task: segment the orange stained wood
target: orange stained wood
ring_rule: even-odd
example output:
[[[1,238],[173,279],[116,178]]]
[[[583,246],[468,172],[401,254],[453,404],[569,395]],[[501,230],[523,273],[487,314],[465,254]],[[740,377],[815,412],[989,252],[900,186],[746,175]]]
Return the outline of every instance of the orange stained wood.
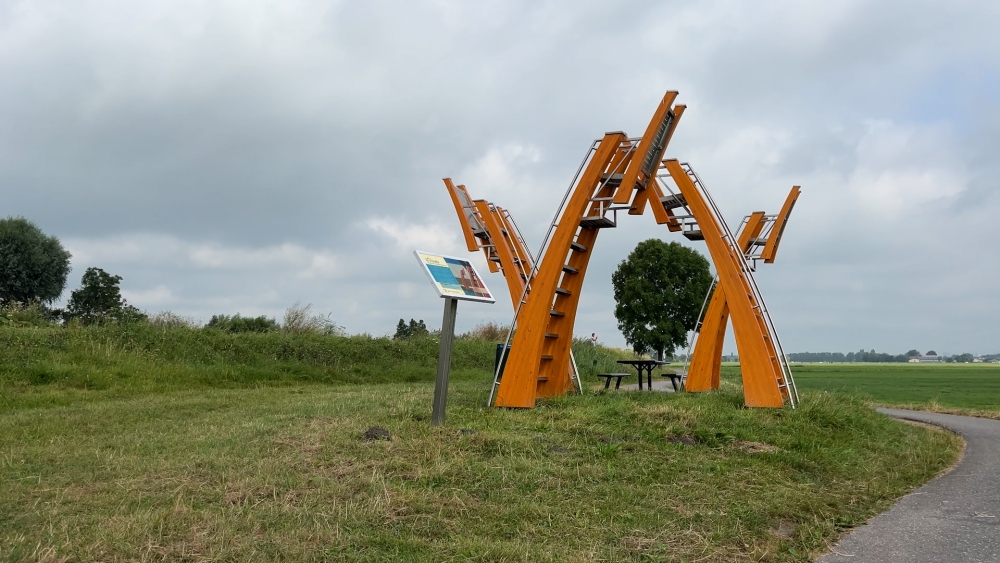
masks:
[[[647,189],[650,192],[647,197],[655,199],[655,203],[651,207],[657,224],[663,224],[667,225],[669,231],[674,232],[680,231],[682,227],[679,222],[675,219],[672,211],[659,204],[665,196],[658,182],[653,181]]]
[[[720,288],[716,288],[708,306],[696,341],[685,384],[685,390],[692,392],[706,391],[719,388],[724,341],[729,312],[724,293]],[[793,186],[776,218],[761,255],[765,259],[765,263],[773,263],[780,239],[793,207],[800,194],[800,186]],[[745,255],[759,236],[765,224],[763,211],[751,215],[739,237],[739,245]]]
[[[628,204],[632,198],[632,193],[637,183],[642,191],[647,187],[651,179],[655,174],[666,147],[673,124],[677,118],[676,113],[671,111],[671,105],[678,95],[677,91],[668,91],[664,95],[644,133],[639,144],[632,153],[613,203],[621,205]],[[662,128],[666,128],[659,137],[658,133]]]
[[[658,204],[664,195],[655,180],[658,164],[647,177],[643,175],[645,188],[638,186],[632,199],[628,215],[640,215],[644,213],[646,204],[650,202],[657,224],[666,224],[671,232],[681,231],[680,223],[673,219],[673,211]],[[686,106],[678,105],[673,108],[673,124],[667,133],[662,149],[656,152],[656,162],[659,163],[666,148],[676,128],[675,126],[683,114]],[[627,201],[624,195],[630,192],[619,188],[615,198],[615,204],[622,200]],[[653,126],[652,120],[646,132]]]
[[[503,239],[509,248],[515,260],[516,274],[521,290],[524,288],[533,265],[532,259],[525,246],[522,240],[518,237],[515,225],[512,220],[508,220],[509,214],[503,208],[495,207],[496,215],[496,219],[502,230]],[[517,301],[512,301],[516,308]]]
[[[721,364],[723,349],[729,314],[729,309],[724,290],[717,284],[710,299],[697,338],[685,382],[685,390],[691,392],[700,392],[718,388],[720,383]],[[738,243],[745,255],[766,224],[764,212],[754,212],[749,217],[738,237]]]
[[[777,250],[785,227],[791,212],[800,194],[800,186],[793,186],[782,207],[776,219],[761,256],[765,263],[773,263],[775,259]]]
[[[582,227],[581,220],[586,217],[596,217],[609,205],[603,198],[629,202],[637,182],[645,186],[654,176],[659,162],[678,121],[679,112],[671,112],[669,105],[677,95],[669,91],[652,119],[645,135],[633,146],[622,132],[606,133],[598,144],[566,203],[535,276],[531,281],[531,292],[516,319],[517,329],[495,402],[495,406],[531,408],[537,397],[564,394],[571,386],[571,381],[564,375],[567,371],[578,304],[593,247],[600,229]],[[643,175],[640,180],[612,182],[613,176],[627,177],[636,160],[650,156],[655,159],[651,165],[652,173]],[[640,162],[636,170],[643,172]]]
[[[655,197],[654,190],[647,188],[648,189],[636,190],[628,212],[629,215],[642,215],[644,212],[647,204],[651,195]],[[661,204],[659,207],[664,208]]]
[[[558,338],[543,337],[543,360],[539,365],[539,381],[537,391],[537,397],[557,396],[562,395],[572,388],[572,381],[560,376],[561,373],[566,373],[569,366],[573,331],[584,280],[592,253],[590,250],[596,241],[599,229],[585,229],[580,231],[576,239],[576,243],[587,248],[584,252],[571,251],[566,264],[576,272],[564,271],[559,286],[565,293],[556,293],[552,310],[564,313],[563,315],[549,316],[545,331],[548,334],[560,335]],[[551,356],[551,360],[544,359]]]
[[[532,268],[532,259],[524,243],[519,237],[512,218],[504,209],[481,200],[473,201],[464,186],[460,185],[456,187],[460,193],[453,200],[471,201],[471,210],[465,213],[459,211],[462,207],[456,206],[460,219],[470,215],[485,230],[476,236],[486,255],[491,272],[503,272],[515,311],[519,300],[521,300]],[[571,382],[575,374],[575,368],[567,363],[567,375],[565,380]]]
[[[517,232],[512,219],[508,220],[509,215],[502,208],[496,207],[497,218],[505,230],[505,240],[510,246],[515,257],[520,257],[523,261],[517,263],[518,269],[517,276],[521,284],[522,291],[530,275],[533,264],[529,253],[522,240],[517,236]],[[545,396],[562,394],[572,388],[572,380],[576,373],[576,367],[571,365],[572,359],[566,363],[567,378],[554,378],[551,385],[546,382],[539,383],[538,396]],[[568,382],[569,388],[556,392],[558,381]],[[517,303],[512,294],[512,302],[515,312],[517,311]],[[505,276],[510,284],[510,276]],[[525,294],[519,293],[517,298]]]
[[[531,281],[531,291],[516,320],[517,329],[497,393],[495,406],[533,408],[540,390],[544,395],[563,393],[572,386],[567,375],[568,353],[576,310],[559,310],[575,303],[556,298],[560,284],[574,286],[578,295],[582,282],[582,272],[570,275],[565,269],[570,252],[572,244],[580,228],[580,221],[590,206],[592,196],[621,144],[627,139],[623,133],[607,133],[598,144],[564,208],[534,277]],[[553,317],[569,317],[569,323],[554,323],[553,329],[560,329],[569,332],[552,332],[556,338],[546,338]],[[568,350],[556,360],[555,348]],[[546,340],[564,341],[562,347],[546,342]],[[546,364],[546,373],[551,375],[541,376],[542,364]],[[589,254],[592,249],[588,246],[585,254]],[[573,291],[567,287],[563,291]]]
[[[701,230],[719,277],[719,286],[723,291],[730,310],[741,364],[745,403],[749,407],[783,407],[783,396],[780,385],[785,385],[784,377],[770,333],[740,263],[744,258],[723,239],[723,230],[685,169],[675,160],[665,160],[664,164],[680,190]]]
[[[497,214],[485,200],[475,200],[475,205],[493,244],[495,254],[499,259],[501,269],[505,277],[512,302],[516,304],[520,301],[525,282],[518,275],[518,265],[510,247],[504,240],[503,229],[497,219]]]
[[[467,249],[472,252],[479,250],[479,246],[468,218],[466,207],[466,203],[471,204],[471,200],[463,189],[460,194],[459,188],[453,183],[451,178],[445,178],[443,179],[457,213],[462,229],[463,235],[467,245]],[[462,195],[468,201],[463,201]]]
[[[653,180],[660,162],[649,163],[648,155],[660,159],[683,107],[669,109],[674,97],[664,98],[644,136],[637,142],[629,142],[624,132],[607,133],[597,144],[561,212],[516,320],[517,330],[495,400],[495,406],[531,408],[537,397],[562,394],[571,388],[569,354],[576,313],[590,257],[600,229],[614,224],[601,222],[610,201],[620,204],[631,202],[630,214],[641,214],[650,203],[657,222],[679,231],[680,223],[663,204],[661,188]],[[675,160],[662,161],[673,177],[703,235],[719,275],[719,292],[712,309],[729,308],[743,365],[745,404],[757,407],[779,407],[783,405],[785,381],[766,318],[761,311],[753,290],[750,270],[746,269],[742,249],[762,231],[763,214],[755,214],[737,242],[723,239],[724,227],[684,168]],[[486,219],[488,231],[506,230],[507,237],[495,234],[495,244],[515,248],[518,242],[504,222],[502,210],[498,219]],[[479,208],[479,214],[485,216],[497,211]],[[512,268],[500,257],[504,271]]]

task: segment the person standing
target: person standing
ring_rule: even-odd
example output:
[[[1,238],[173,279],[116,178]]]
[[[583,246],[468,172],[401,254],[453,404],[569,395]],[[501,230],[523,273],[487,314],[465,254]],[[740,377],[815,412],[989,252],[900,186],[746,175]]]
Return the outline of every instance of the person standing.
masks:
[[[590,338],[592,346],[596,347],[598,339],[596,333],[592,333],[591,338]]]

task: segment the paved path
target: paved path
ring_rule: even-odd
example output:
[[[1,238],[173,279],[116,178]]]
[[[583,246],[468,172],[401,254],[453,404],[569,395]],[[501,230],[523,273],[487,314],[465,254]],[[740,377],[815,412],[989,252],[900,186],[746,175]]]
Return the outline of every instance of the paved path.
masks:
[[[674,390],[670,381],[669,378],[661,378],[656,375],[652,382],[653,386],[653,391],[668,392],[673,393]],[[621,390],[638,391],[638,383],[633,383],[631,384],[623,384],[620,388]],[[643,384],[643,391],[647,391],[647,381],[644,377]],[[633,376],[632,380],[636,380],[636,376]]]
[[[964,457],[954,469],[901,499],[888,511],[876,517],[843,538],[834,547],[831,553],[819,559],[819,563],[929,563],[1000,562],[1000,421],[951,415],[892,409],[877,409],[893,417],[939,425],[961,435],[967,442]]]

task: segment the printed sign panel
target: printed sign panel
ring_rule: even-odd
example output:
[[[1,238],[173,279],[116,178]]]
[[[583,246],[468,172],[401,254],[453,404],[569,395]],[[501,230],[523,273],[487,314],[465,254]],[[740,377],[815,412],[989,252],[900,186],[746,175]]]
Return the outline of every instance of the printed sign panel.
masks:
[[[495,300],[474,267],[468,260],[419,251],[414,251],[415,255],[427,274],[439,295],[445,297],[493,303]]]

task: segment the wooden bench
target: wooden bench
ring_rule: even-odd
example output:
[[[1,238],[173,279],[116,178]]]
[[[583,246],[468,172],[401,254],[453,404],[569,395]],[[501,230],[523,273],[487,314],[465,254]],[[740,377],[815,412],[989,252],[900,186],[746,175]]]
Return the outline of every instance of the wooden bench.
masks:
[[[680,391],[683,387],[686,378],[686,374],[670,372],[661,373],[661,377],[669,377],[674,390],[676,392]]]
[[[630,374],[624,373],[605,373],[601,374],[597,374],[597,377],[606,379],[605,388],[603,389],[609,389],[610,383],[612,378],[616,378],[616,382],[615,389],[618,390],[619,389],[622,378],[630,377]]]

